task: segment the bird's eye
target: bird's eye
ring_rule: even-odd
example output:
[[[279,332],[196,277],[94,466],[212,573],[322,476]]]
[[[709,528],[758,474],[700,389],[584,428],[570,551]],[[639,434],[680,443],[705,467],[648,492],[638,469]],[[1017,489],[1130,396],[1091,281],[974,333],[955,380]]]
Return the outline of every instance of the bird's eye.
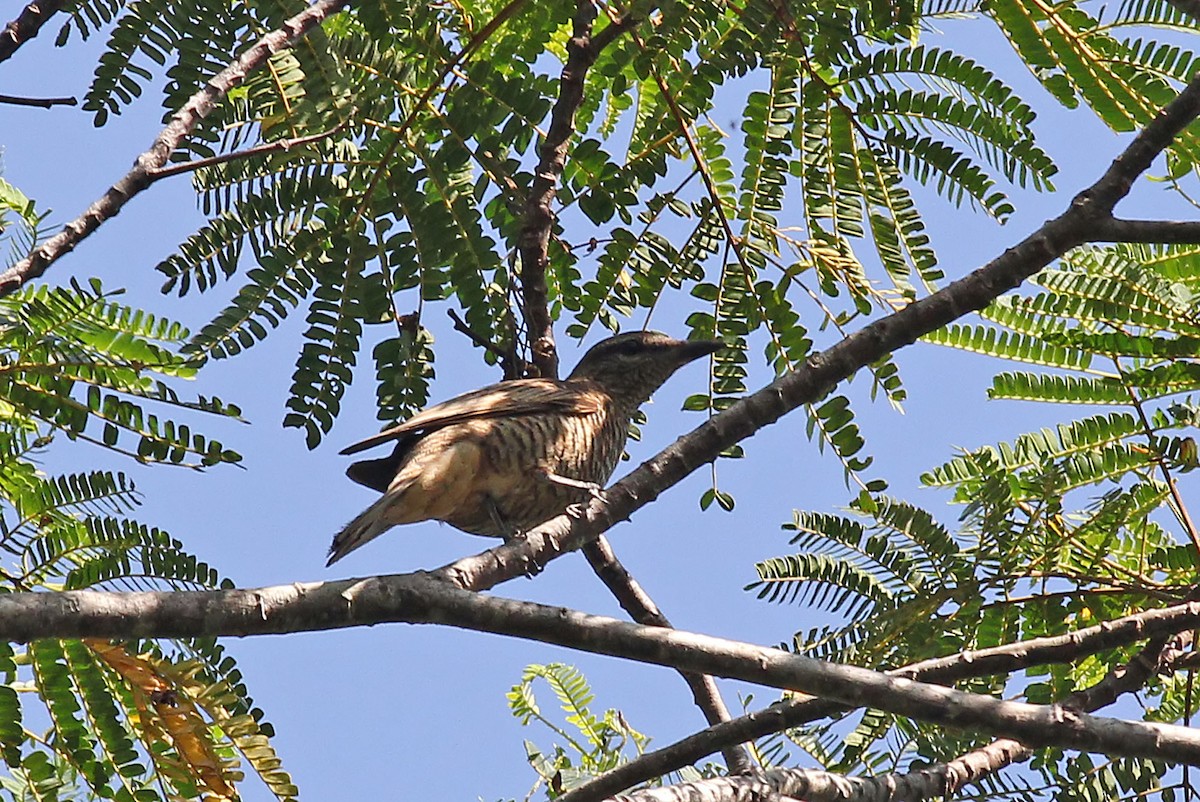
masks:
[[[617,350],[617,352],[623,355],[633,355],[639,353],[643,348],[642,343],[636,340],[631,340],[620,344]]]

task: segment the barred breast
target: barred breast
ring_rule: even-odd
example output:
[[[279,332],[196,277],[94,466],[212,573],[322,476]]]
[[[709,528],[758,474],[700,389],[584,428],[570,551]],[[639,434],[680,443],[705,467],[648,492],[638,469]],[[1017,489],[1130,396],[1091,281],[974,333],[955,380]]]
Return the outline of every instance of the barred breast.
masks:
[[[587,490],[555,484],[546,477],[547,473],[573,480],[603,485],[612,474],[623,450],[628,432],[628,421],[608,404],[603,404],[598,411],[585,415],[541,414],[473,421],[461,426],[470,428],[469,436],[476,439],[482,453],[480,473],[472,483],[477,496],[440,519],[466,532],[493,537],[509,537],[517,532],[526,531],[563,512],[569,505],[586,500],[590,496]]]

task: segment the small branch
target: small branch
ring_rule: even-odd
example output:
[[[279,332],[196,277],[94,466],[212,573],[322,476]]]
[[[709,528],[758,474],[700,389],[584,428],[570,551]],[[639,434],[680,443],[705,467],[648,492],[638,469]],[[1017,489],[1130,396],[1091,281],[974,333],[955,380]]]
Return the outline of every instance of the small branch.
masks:
[[[16,18],[8,23],[0,35],[0,62],[8,59],[27,41],[37,36],[45,22],[65,5],[66,0],[36,0],[27,5]]]
[[[928,660],[884,672],[889,676],[940,684],[946,684],[974,677],[1008,674],[1041,665],[1069,663],[1105,650],[1122,647],[1143,638],[1153,638],[1160,641],[1192,628],[1194,611],[1200,611],[1196,604],[1185,604],[1139,613],[1059,636],[1038,638],[997,647]],[[558,802],[597,802],[643,782],[693,764],[731,743],[742,743],[844,712],[850,708],[827,699],[810,698],[779,703],[686,737],[670,745],[644,754],[563,794]]]
[[[1158,453],[1155,460],[1172,501],[1173,510],[1184,529],[1194,550],[1193,562],[1200,566],[1200,534],[1191,518],[1188,508],[1179,490],[1176,480],[1165,455]],[[1147,441],[1147,448],[1154,454],[1155,430],[1146,411],[1142,400],[1136,390],[1127,380],[1127,376],[1119,359],[1114,355],[1113,360],[1117,372],[1135,410]]]
[[[264,36],[209,81],[176,112],[148,150],[138,157],[133,168],[80,216],[18,263],[0,275],[0,297],[13,292],[29,281],[42,275],[51,264],[73,249],[102,223],[117,214],[130,199],[150,186],[157,178],[155,171],[161,169],[178,146],[229,91],[243,83],[249,74],[264,64],[270,55],[293,44],[329,16],[340,10],[350,0],[318,0],[314,4],[285,22],[281,28]]]
[[[250,590],[137,592],[74,591],[0,594],[0,637],[21,642],[34,638],[113,638],[233,636],[331,629],[387,622],[438,624],[517,637],[579,650],[786,689],[964,730],[974,730],[1014,739],[1034,748],[1051,746],[1129,757],[1141,757],[1200,766],[1200,732],[1187,727],[1095,717],[1057,705],[1043,706],[1002,700],[891,676],[858,667],[839,665],[779,650],[677,630],[644,626],[535,603],[501,598],[458,589],[425,573],[324,583],[300,583]],[[1191,615],[1200,616],[1200,602],[1188,605]]]
[[[1097,221],[1094,235],[1091,241],[1120,243],[1183,244],[1200,244],[1200,221],[1144,220],[1131,220],[1113,217],[1103,220]]]
[[[47,108],[48,109],[54,106],[63,105],[75,106],[79,103],[75,97],[41,98],[32,98],[22,97],[0,94],[0,104]]]
[[[583,553],[592,569],[614,596],[625,611],[639,624],[669,628],[674,627],[636,580],[617,558],[606,538],[602,535],[582,548]],[[691,690],[694,700],[711,726],[729,721],[731,717],[714,679],[709,675],[680,671],[681,675]],[[721,748],[729,775],[749,773],[753,765],[748,751],[738,743],[728,743]]]
[[[575,132],[575,116],[583,100],[586,74],[604,47],[637,24],[639,18],[628,16],[610,24],[594,38],[592,33],[598,10],[593,0],[578,0],[571,39],[567,43],[567,58],[560,77],[559,94],[551,113],[551,122],[545,138],[538,147],[539,159],[524,207],[524,213],[518,244],[520,258],[524,316],[534,365],[540,376],[554,378],[558,376],[558,360],[548,302],[546,275],[550,237],[555,217],[552,206],[567,156],[570,141]]]
[[[349,121],[344,121],[334,128],[315,134],[264,143],[242,150],[184,162],[171,163],[149,171],[153,181],[242,159],[278,152],[286,151],[327,138],[347,127]]]
[[[592,37],[591,46],[593,53],[593,60],[608,46],[621,36],[637,27],[644,20],[644,14],[637,14],[630,12],[613,21],[603,29]]]
[[[511,354],[478,334],[460,317],[454,309],[450,308],[447,313],[454,323],[454,329],[463,334],[474,344],[497,357],[502,369],[505,380],[521,378],[524,371],[518,360],[514,358],[515,354]]]

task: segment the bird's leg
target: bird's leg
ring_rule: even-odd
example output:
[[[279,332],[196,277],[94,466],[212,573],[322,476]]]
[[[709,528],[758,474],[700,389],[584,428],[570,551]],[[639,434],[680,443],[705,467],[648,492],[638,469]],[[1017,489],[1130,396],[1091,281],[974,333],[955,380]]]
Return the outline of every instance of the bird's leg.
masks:
[[[524,532],[509,524],[504,518],[495,500],[490,496],[484,496],[488,514],[492,522],[500,536],[506,543],[524,536]]]
[[[592,497],[603,500],[603,490],[602,486],[596,483],[564,477],[554,473],[545,467],[539,467],[535,469],[536,473],[549,482],[563,486],[583,490],[587,490]]]

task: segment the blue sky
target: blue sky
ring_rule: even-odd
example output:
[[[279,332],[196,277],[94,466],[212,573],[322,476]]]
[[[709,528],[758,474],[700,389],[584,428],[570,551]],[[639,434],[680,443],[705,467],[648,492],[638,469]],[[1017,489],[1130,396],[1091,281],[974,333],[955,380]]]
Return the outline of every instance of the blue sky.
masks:
[[[400,625],[229,641],[256,700],[277,728],[276,747],[306,799],[353,799],[420,791],[436,799],[523,797],[535,777],[524,761],[523,737],[548,747],[548,732],[522,729],[507,711],[504,695],[527,663],[570,662],[584,670],[597,692],[596,708],[620,707],[632,725],[664,744],[703,724],[681,680],[671,671],[454,629]],[[245,455],[244,469],[223,466],[204,473],[168,468],[146,469],[60,438],[45,458],[49,473],[109,465],[132,474],[147,502],[137,517],[171,532],[243,587],[433,568],[491,544],[433,523],[398,528],[327,570],[323,559],[333,532],[372,500],[372,493],[345,480],[338,448],[377,430],[368,373],[352,388],[332,436],[315,451],[306,450],[301,433],[280,426],[303,319],[291,319],[264,343],[236,358],[208,365],[192,390],[239,403],[251,425],[199,421],[200,427]],[[697,501],[710,479],[705,468],[610,533],[615,551],[678,627],[765,644],[782,643],[822,620],[809,609],[760,603],[741,588],[754,579],[753,561],[789,552],[780,528],[795,508],[835,511],[849,500],[838,463],[807,440],[803,418],[793,416],[745,443],[747,458],[719,464],[720,486],[738,498],[734,512],[700,511]],[[909,398],[903,415],[867,400],[867,382],[861,378],[849,387],[878,475],[889,479],[893,492],[939,511],[949,524],[958,514],[931,491],[917,489],[916,476],[962,448],[1002,439],[1058,419],[1066,410],[983,400],[993,365],[965,354],[918,344],[899,357]],[[101,130],[81,110],[0,106],[3,175],[63,222],[75,216],[123,174],[160,129],[159,95],[152,91]],[[206,297],[161,297],[154,265],[202,221],[186,176],[156,184],[47,273],[50,282],[98,275],[108,287],[127,287],[127,302],[181,320],[195,330],[228,299],[236,284],[221,285]],[[1043,145],[1061,166],[1053,196],[1012,192],[1019,211],[1006,227],[918,191],[945,274],[953,279],[973,269],[1064,207],[1074,193],[1095,179],[1127,140],[1103,130],[1085,111],[1049,113],[1044,92],[1032,89]],[[56,50],[54,24],[0,67],[0,92],[21,95],[83,95],[104,35]],[[620,617],[620,611],[579,556],[567,556],[533,580],[517,580],[494,592]],[[677,412],[684,397],[704,389],[704,368],[693,364],[658,392],[642,442],[629,444],[634,462],[618,467],[618,476],[702,420],[695,414]],[[498,379],[435,307],[423,321],[435,332],[438,359],[435,401]],[[971,52],[1022,89],[1036,86],[997,37],[979,37],[987,23],[948,29],[972,37]],[[1159,214],[1167,193],[1150,189],[1119,209],[1126,216]],[[682,335],[687,299],[678,299],[655,315],[654,327]],[[744,687],[724,682],[729,706],[738,711]],[[562,339],[563,366],[574,365],[580,350]],[[251,781],[242,790],[247,801],[271,798]],[[749,386],[770,380],[765,367],[756,365]],[[736,118],[740,104],[714,114],[718,122]],[[765,690],[756,694],[756,705],[775,698]],[[547,690],[542,707],[555,707]]]

